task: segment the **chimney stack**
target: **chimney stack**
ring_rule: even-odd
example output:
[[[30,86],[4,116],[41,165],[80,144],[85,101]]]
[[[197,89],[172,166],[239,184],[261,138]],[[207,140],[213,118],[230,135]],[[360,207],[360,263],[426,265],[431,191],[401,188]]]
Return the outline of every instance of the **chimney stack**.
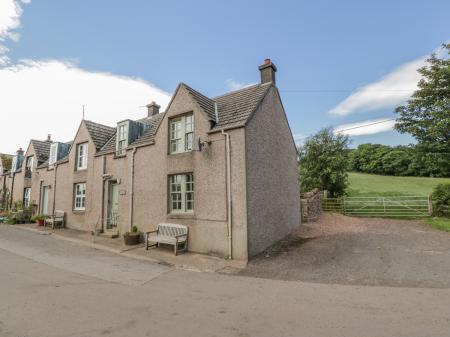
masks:
[[[17,156],[23,156],[24,154],[24,152],[22,148],[19,148],[16,152]]]
[[[160,105],[156,104],[153,100],[151,103],[146,106],[148,110],[148,117],[150,117],[159,114]]]
[[[46,142],[47,141],[48,142],[52,142],[51,138],[51,134],[48,134]]]
[[[275,79],[275,74],[277,70],[276,66],[272,62],[270,59],[265,59],[264,62],[259,68],[261,75],[261,84],[272,82],[274,84],[276,84]]]

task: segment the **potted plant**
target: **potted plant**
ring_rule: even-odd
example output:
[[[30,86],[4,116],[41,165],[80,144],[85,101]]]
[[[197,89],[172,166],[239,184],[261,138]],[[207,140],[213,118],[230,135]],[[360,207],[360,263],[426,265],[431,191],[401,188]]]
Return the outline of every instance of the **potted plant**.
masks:
[[[31,219],[32,222],[36,222],[39,226],[43,226],[45,221],[46,216],[42,214],[38,214],[38,215],[33,216]]]
[[[137,226],[135,225],[134,224],[131,228],[131,230],[127,232],[123,235],[125,245],[135,245],[139,244],[140,234],[140,233]]]

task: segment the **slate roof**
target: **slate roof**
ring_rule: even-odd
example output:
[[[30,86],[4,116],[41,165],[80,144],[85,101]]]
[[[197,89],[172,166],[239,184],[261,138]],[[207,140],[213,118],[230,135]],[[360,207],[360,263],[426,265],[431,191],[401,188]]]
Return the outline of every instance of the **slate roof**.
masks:
[[[246,122],[262,101],[268,91],[273,85],[272,83],[258,84],[251,86],[219,96],[213,98],[209,98],[182,82],[179,86],[183,86],[197,103],[205,112],[210,120],[215,123],[210,132],[220,131],[222,129],[227,129],[245,126]],[[155,140],[155,136],[159,126],[166,113],[161,113],[156,115],[138,120],[140,122],[147,123],[150,127],[144,134],[128,146],[128,148],[153,144]],[[102,155],[115,152],[116,148],[116,128],[106,127],[100,124],[89,122],[89,123],[106,128],[109,138],[105,140],[106,135],[102,139],[103,145],[96,155]],[[218,110],[218,123],[216,123],[215,106],[216,102]]]
[[[44,141],[36,140],[32,139],[31,142],[33,146],[37,160],[38,160],[38,164],[40,164],[48,160],[49,156],[50,148],[52,141]]]
[[[165,115],[165,113],[160,113],[158,114],[141,120],[149,125],[149,129],[144,132],[144,134],[128,146],[130,147],[141,146],[146,144],[150,144],[154,143],[154,139],[158,128]]]
[[[143,135],[130,144],[128,147],[141,146],[154,143],[154,139],[155,135],[160,123],[164,117],[165,113],[159,113],[159,114],[138,120],[140,122],[148,124],[149,128],[145,131]],[[116,128],[114,133],[97,154],[97,155],[101,155],[116,152]]]
[[[13,156],[8,154],[4,154],[0,153],[0,160],[4,170],[10,170],[11,168],[11,167]]]
[[[116,128],[96,123],[91,121],[85,120],[84,122],[89,133],[95,145],[97,151],[99,151],[115,133],[116,132]]]
[[[237,127],[244,126],[247,120],[256,109],[269,89],[273,85],[270,83],[263,84],[258,84],[212,98],[212,99],[205,96],[195,90],[184,84],[182,84],[205,112],[212,121],[216,122],[215,109],[214,105],[217,103],[218,111],[218,123],[213,127],[211,131],[215,131]]]

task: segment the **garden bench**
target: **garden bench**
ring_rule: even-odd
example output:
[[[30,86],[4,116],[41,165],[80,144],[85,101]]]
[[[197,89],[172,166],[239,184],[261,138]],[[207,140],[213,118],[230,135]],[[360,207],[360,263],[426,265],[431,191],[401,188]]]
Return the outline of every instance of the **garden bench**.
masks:
[[[64,226],[65,211],[56,210],[54,214],[47,217],[44,222],[44,227],[50,224],[53,230],[58,224],[62,229]]]
[[[179,251],[187,251],[188,245],[188,226],[177,224],[161,223],[157,225],[157,230],[150,231],[145,233],[146,237],[146,250],[153,246],[159,247],[160,243],[172,245],[174,246],[174,253],[176,256]],[[179,249],[179,245],[183,245],[181,249]],[[154,244],[150,244],[151,241]]]

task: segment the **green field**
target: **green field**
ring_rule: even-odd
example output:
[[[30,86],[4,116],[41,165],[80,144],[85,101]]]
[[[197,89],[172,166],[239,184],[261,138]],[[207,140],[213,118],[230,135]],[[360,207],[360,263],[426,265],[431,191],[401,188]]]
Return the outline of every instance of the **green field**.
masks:
[[[358,173],[349,173],[349,186],[347,190],[347,196],[394,196],[411,195],[422,196],[429,195],[437,184],[442,183],[450,183],[450,178],[438,178],[416,177],[408,177],[386,176],[368,174]]]

